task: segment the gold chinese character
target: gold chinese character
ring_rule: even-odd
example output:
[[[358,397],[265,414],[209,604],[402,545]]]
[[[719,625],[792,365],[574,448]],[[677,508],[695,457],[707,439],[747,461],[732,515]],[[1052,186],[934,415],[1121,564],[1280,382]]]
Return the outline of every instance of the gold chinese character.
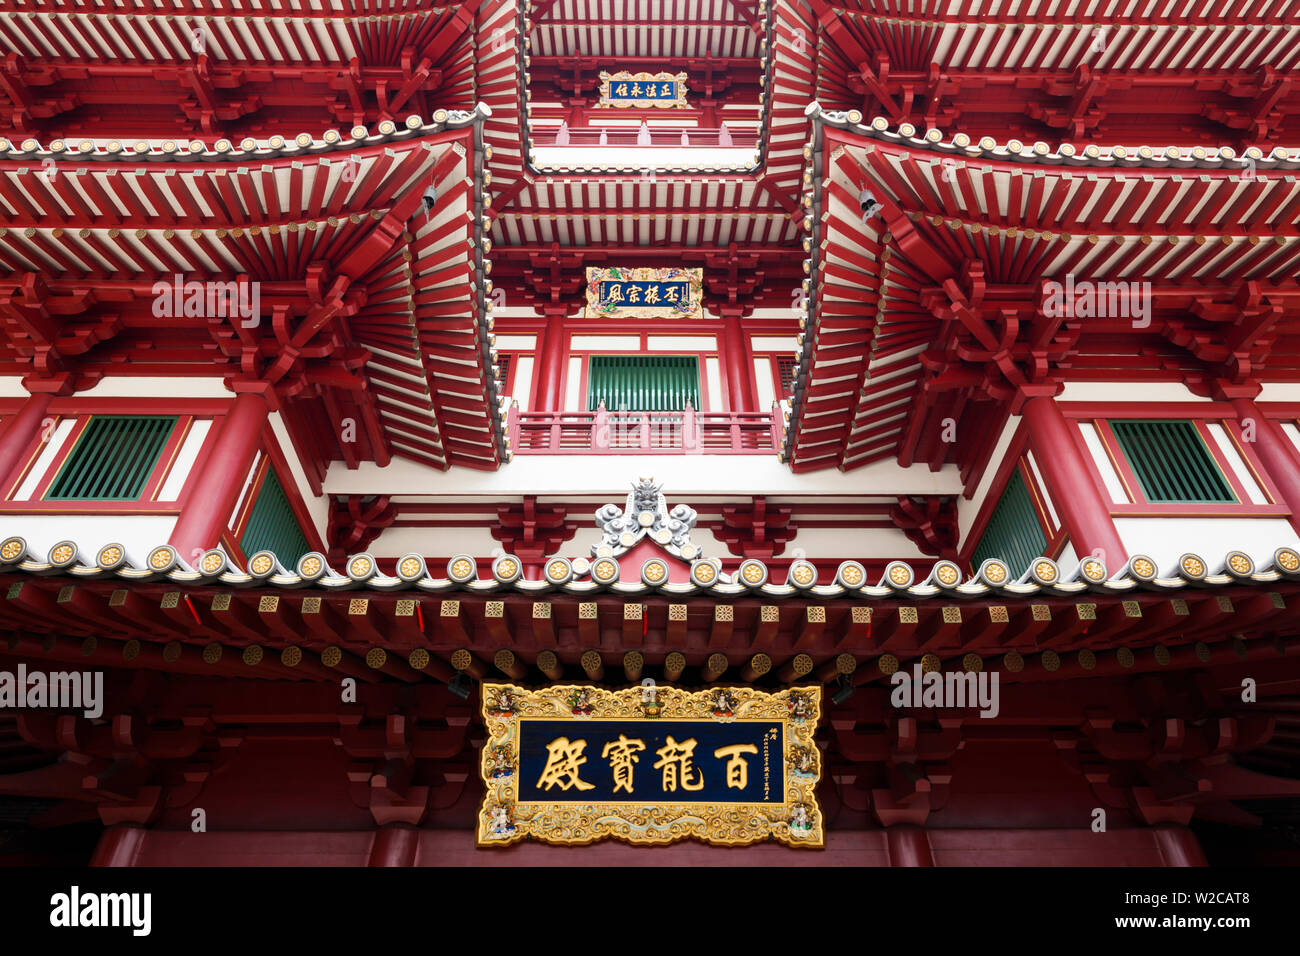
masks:
[[[641,88],[639,84],[633,84],[632,89],[632,97],[639,97],[641,94]]]
[[[694,738],[688,739],[679,744],[672,736],[666,736],[666,745],[655,752],[661,758],[652,768],[663,770],[663,781],[662,786],[664,790],[674,792],[678,789],[679,775],[682,788],[689,791],[697,791],[703,788],[704,781],[701,772],[692,766],[693,752],[697,742]],[[694,772],[694,782],[691,781]]]
[[[661,93],[661,97],[670,98],[674,95],[672,91],[673,88],[671,83],[666,82],[662,84]]]
[[[627,301],[630,303],[638,303],[640,300],[640,287],[633,285],[627,289]]]
[[[606,300],[607,303],[621,303],[624,299],[624,291],[622,285],[616,284],[610,284],[608,296]]]
[[[627,87],[626,83],[620,83],[616,88],[615,92],[617,96],[622,97],[627,97]]]
[[[716,749],[713,754],[717,758],[727,758],[726,777],[727,787],[744,790],[747,786],[748,781],[747,772],[747,762],[742,754],[757,754],[758,750],[757,746],[752,744],[738,744]]]
[[[645,302],[648,304],[657,304],[660,300],[659,286],[648,286],[645,296]]]
[[[584,740],[569,741],[567,737],[559,737],[547,744],[548,756],[547,763],[537,784],[540,789],[548,790],[558,784],[563,791],[575,786],[580,790],[594,789],[595,785],[579,780],[579,767],[588,760],[582,753],[588,743]]]
[[[679,291],[677,285],[669,285],[665,287],[663,295],[664,299],[669,302],[677,302],[679,297]]]
[[[613,792],[617,793],[620,788],[631,794],[633,793],[633,765],[639,761],[638,752],[646,749],[645,743],[639,739],[631,739],[620,733],[618,740],[606,743],[602,751],[602,756],[609,759],[614,781]]]

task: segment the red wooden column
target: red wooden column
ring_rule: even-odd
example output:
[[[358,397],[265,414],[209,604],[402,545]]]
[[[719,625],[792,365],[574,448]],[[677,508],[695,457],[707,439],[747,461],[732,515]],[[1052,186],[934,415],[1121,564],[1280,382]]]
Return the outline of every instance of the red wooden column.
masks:
[[[719,345],[724,376],[727,387],[729,407],[732,412],[755,411],[757,403],[752,354],[742,327],[738,310],[722,306],[723,328]]]
[[[1249,398],[1233,398],[1231,403],[1240,424],[1251,418],[1254,422],[1254,449],[1273,483],[1291,511],[1290,520],[1293,526],[1300,530],[1300,455],[1278,422],[1271,419]]]
[[[371,848],[367,866],[372,867],[409,867],[414,865],[419,845],[420,832],[411,825],[394,823],[380,827],[376,832]]]
[[[1168,866],[1183,866],[1187,867],[1208,865],[1202,849],[1195,835],[1186,827],[1170,825],[1162,825],[1154,828],[1156,843]]]
[[[888,827],[886,832],[890,866],[931,867],[935,865],[930,845],[925,830],[919,827],[903,825]]]
[[[209,454],[197,464],[183,495],[180,515],[169,542],[186,562],[192,562],[198,552],[214,547],[218,542],[243,490],[244,481],[258,448],[269,411],[266,398],[252,391],[238,394],[220,425]]]
[[[1109,572],[1114,573],[1122,567],[1128,556],[1115,527],[1110,511],[1110,505],[1094,477],[1095,465],[1083,452],[1080,441],[1076,441],[1074,426],[1067,421],[1052,397],[1040,395],[1026,400],[1021,412],[1028,429],[1029,444],[1074,550],[1079,557],[1098,552]]]
[[[125,867],[133,865],[143,843],[147,830],[141,825],[130,823],[118,823],[107,827],[97,843],[89,864],[93,867]]]
[[[28,447],[40,431],[53,397],[51,393],[36,393],[30,395],[18,412],[8,421],[0,435],[0,491],[1,496],[8,492],[17,472],[25,463],[23,457]]]
[[[538,411],[560,411],[563,404],[563,397],[561,393],[564,365],[567,354],[566,346],[565,308],[546,306],[546,325],[539,338],[537,357],[537,385],[535,391],[534,408]]]

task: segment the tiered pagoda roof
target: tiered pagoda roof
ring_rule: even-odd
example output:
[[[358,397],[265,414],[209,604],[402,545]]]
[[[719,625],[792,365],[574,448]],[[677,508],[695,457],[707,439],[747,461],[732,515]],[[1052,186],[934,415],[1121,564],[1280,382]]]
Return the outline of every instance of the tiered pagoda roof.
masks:
[[[290,428],[317,483],[330,460],[387,462],[394,453],[442,468],[455,464],[494,468],[505,452],[494,379],[483,371],[491,366],[484,255],[481,115],[439,111],[428,124],[413,115],[401,126],[386,120],[374,131],[240,141],[54,141],[45,147],[32,139],[0,146],[0,259],[10,279],[0,305],[8,335],[0,351],[0,370],[53,377],[65,389],[83,388],[105,374],[175,374],[177,368],[271,384],[292,414]],[[183,311],[185,282],[256,282],[261,315],[205,319]],[[350,416],[358,423],[359,441],[342,441],[338,422]],[[159,310],[159,288],[182,292],[169,306]]]
[[[7,101],[0,114],[8,127],[33,136],[67,135],[268,135],[336,123],[347,128],[444,108],[470,109],[475,102],[475,50],[472,33],[479,0],[463,4],[420,0],[328,0],[324,4],[295,1],[251,7],[217,0],[186,0],[176,3],[101,2],[92,6],[60,0],[33,3],[2,3],[0,25],[0,92]]]
[[[1268,153],[1253,147],[1240,157],[1230,148],[1073,147],[1007,142],[889,127],[883,117],[866,126],[852,113],[817,115],[809,171],[810,316],[805,332],[786,452],[795,468],[854,467],[887,457],[938,464],[954,451],[937,440],[941,418],[960,418],[972,404],[1011,397],[1021,388],[1051,388],[1064,368],[1072,378],[1121,380],[1126,376],[1204,383],[1260,376],[1292,381],[1300,377],[1300,287],[1294,281],[1300,259],[1300,154],[1277,146]],[[1046,283],[1069,277],[1091,282],[1136,281],[1151,283],[1152,315],[1084,318],[1044,309]],[[1000,425],[1000,419],[980,422],[980,431]]]
[[[826,108],[884,116],[892,126],[903,123],[1002,139],[1016,136],[1062,143],[1161,141],[1238,147],[1294,142],[1300,105],[1300,9],[1294,0],[1240,0],[1218,5],[1200,0],[1174,0],[1153,4],[1131,0],[1105,5],[1079,0],[1063,3],[1022,0],[999,6],[978,0],[931,0],[918,4],[894,0],[809,0],[819,25],[817,98]]]

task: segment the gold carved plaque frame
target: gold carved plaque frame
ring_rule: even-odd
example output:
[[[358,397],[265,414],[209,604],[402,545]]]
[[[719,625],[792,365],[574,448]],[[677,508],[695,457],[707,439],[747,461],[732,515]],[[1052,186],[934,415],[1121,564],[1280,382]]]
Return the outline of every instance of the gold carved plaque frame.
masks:
[[[703,267],[604,267],[588,266],[585,318],[614,319],[644,318],[699,319],[704,318],[703,299]],[[671,302],[661,298],[656,293],[654,302],[649,301],[649,294],[640,294],[647,288],[673,286],[684,293]],[[633,288],[637,293],[633,302]]]
[[[823,760],[813,738],[821,713],[821,687],[793,688],[773,693],[747,687],[717,688],[692,692],[669,686],[635,687],[614,691],[582,685],[558,685],[531,691],[516,684],[482,684],[482,713],[489,736],[479,757],[486,794],[478,816],[476,838],[479,847],[505,847],[528,838],[555,845],[586,845],[608,837],[639,845],[663,845],[689,838],[727,847],[772,840],[794,847],[824,847],[824,822],[815,794]],[[678,803],[663,795],[646,801],[588,802],[580,790],[553,790],[558,799],[520,799],[522,790],[538,790],[541,778],[530,787],[522,778],[521,722],[544,721],[561,729],[559,739],[574,742],[597,732],[596,724],[609,721],[605,732],[650,737],[659,723],[689,723],[704,732],[710,723],[782,725],[779,771],[784,783],[780,802],[692,802],[684,791]],[[605,764],[598,747],[584,754],[582,774],[595,774]],[[653,742],[636,765],[635,774],[655,774]],[[543,778],[553,769],[548,758]]]
[[[687,73],[681,72],[676,74],[664,72],[657,73],[620,71],[612,74],[603,70],[599,75],[599,105],[617,108],[655,108],[666,109],[683,108],[687,106]],[[657,91],[662,91],[666,85],[672,85],[672,96],[637,96],[652,87]],[[616,95],[621,90],[627,91],[625,95]]]

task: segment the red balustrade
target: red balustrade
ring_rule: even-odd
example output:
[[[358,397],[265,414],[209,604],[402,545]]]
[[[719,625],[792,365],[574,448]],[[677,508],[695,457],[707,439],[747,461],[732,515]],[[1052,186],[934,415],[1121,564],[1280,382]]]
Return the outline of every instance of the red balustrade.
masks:
[[[779,450],[782,436],[779,412],[697,412],[689,408],[679,412],[610,411],[542,412],[522,412],[512,406],[507,424],[511,448],[516,454],[638,454],[774,454]]]
[[[692,127],[654,127],[644,130],[634,127],[615,128],[579,127],[561,129],[540,126],[532,131],[532,145],[548,147],[553,146],[615,147],[642,146],[665,147],[731,147],[752,149],[758,145],[758,133],[749,129],[728,129],[725,135],[720,129],[703,129]]]

